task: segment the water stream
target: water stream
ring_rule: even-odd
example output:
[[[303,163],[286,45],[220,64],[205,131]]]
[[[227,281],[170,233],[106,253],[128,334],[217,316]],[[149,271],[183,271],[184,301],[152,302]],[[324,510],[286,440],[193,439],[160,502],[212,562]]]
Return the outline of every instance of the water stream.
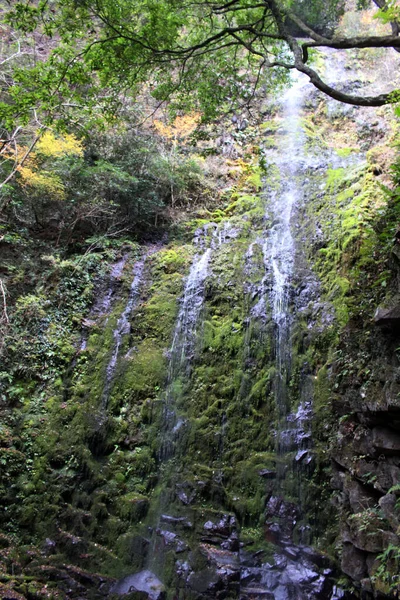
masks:
[[[165,461],[173,455],[175,442],[180,430],[184,425],[184,421],[177,416],[176,407],[177,383],[180,379],[189,377],[190,365],[195,353],[196,341],[199,318],[204,300],[204,287],[208,272],[210,259],[212,251],[211,247],[205,248],[207,229],[196,231],[194,243],[200,251],[195,256],[186,283],[175,327],[172,344],[169,354],[169,363],[166,390],[163,401],[163,415],[162,432],[159,453],[159,461]]]
[[[194,526],[191,519],[197,510],[187,507],[192,501],[178,494],[179,470],[183,470],[185,446],[191,425],[186,415],[184,403],[195,399],[187,397],[201,333],[208,277],[213,275],[213,262],[224,245],[236,236],[235,230],[226,220],[220,228],[212,222],[196,231],[194,242],[196,251],[183,291],[168,357],[168,372],[164,391],[159,399],[157,457],[159,465],[159,480],[148,523],[149,529],[148,552],[141,571],[127,578],[120,585],[146,591],[151,599],[162,598],[162,580],[175,570],[184,590],[197,586],[205,596],[175,595],[176,598],[213,598],[215,590],[222,589],[242,600],[332,600],[343,596],[333,586],[330,566],[311,547],[310,527],[303,521],[306,498],[304,478],[309,476],[313,465],[312,442],[310,429],[313,412],[313,382],[311,374],[304,370],[295,401],[291,392],[293,327],[296,319],[294,288],[301,249],[297,247],[295,229],[299,206],[305,202],[303,182],[316,169],[327,167],[326,160],[306,152],[301,119],[302,106],[309,89],[307,81],[300,75],[282,100],[282,125],[278,133],[279,147],[264,151],[265,159],[278,174],[273,185],[264,189],[265,205],[264,230],[253,236],[245,258],[244,298],[249,312],[244,324],[243,373],[239,393],[240,399],[247,403],[251,384],[252,342],[264,343],[271,334],[274,359],[272,390],[275,406],[274,432],[276,465],[273,470],[264,469],[266,480],[266,503],[263,518],[265,539],[274,547],[273,558],[264,561],[241,548],[234,514],[214,510],[215,519],[202,524],[201,544],[208,561],[199,573],[193,565]],[[122,337],[127,331],[127,320],[135,300],[144,264],[139,262],[136,267],[128,302],[114,332],[114,348],[107,371],[107,383],[104,398],[110,393]],[[213,482],[223,487],[224,437],[229,426],[229,416],[221,408],[217,450],[213,465]],[[243,419],[251,407],[243,405]],[[312,277],[306,269],[306,277]]]
[[[102,408],[105,409],[108,403],[112,387],[121,345],[123,339],[130,331],[130,317],[135,304],[139,296],[139,291],[142,280],[143,272],[146,256],[135,263],[132,272],[133,279],[131,284],[127,302],[123,311],[117,321],[116,327],[113,331],[113,347],[112,354],[106,369],[106,375],[105,384],[102,397]]]
[[[297,408],[291,409],[289,386],[292,365],[291,348],[292,329],[295,318],[293,311],[293,287],[297,250],[293,228],[297,206],[303,201],[301,179],[305,177],[306,170],[318,164],[318,158],[306,154],[304,147],[305,138],[301,125],[301,108],[309,88],[305,78],[299,75],[283,98],[282,107],[283,122],[278,150],[265,150],[265,160],[279,172],[279,187],[266,190],[267,209],[265,219],[267,225],[263,241],[257,239],[249,248],[247,259],[251,262],[254,243],[261,245],[265,272],[257,291],[258,301],[252,310],[251,319],[272,320],[274,335],[275,369],[273,392],[276,410],[275,444],[276,470],[270,483],[265,515],[266,536],[276,547],[274,561],[254,566],[244,552],[241,557],[242,564],[240,582],[242,599],[267,598],[278,600],[304,600],[314,598],[334,598],[326,579],[329,569],[322,574],[312,558],[312,551],[307,545],[310,541],[308,525],[296,526],[302,517],[302,502],[304,498],[302,478],[309,473],[308,469],[312,461],[310,424],[312,416],[312,380],[310,376],[304,378]]]

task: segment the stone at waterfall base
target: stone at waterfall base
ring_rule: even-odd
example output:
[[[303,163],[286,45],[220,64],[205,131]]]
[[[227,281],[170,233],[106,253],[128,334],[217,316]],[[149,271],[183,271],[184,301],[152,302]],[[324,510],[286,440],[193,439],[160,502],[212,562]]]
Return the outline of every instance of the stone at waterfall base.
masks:
[[[142,596],[151,600],[165,600],[166,596],[165,593],[165,588],[161,581],[157,578],[155,574],[148,570],[140,571],[142,572],[127,576],[116,582],[115,586],[111,589],[111,595],[121,596],[134,593],[135,592],[142,592],[147,595]]]

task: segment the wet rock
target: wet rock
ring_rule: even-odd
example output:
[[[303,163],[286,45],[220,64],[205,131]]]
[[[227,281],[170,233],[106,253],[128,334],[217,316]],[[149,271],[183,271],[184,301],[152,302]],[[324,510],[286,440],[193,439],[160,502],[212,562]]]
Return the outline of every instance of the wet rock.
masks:
[[[281,570],[285,569],[288,563],[288,559],[284,556],[279,554],[274,554],[274,567],[279,570]]]
[[[224,537],[228,537],[236,528],[236,518],[232,515],[223,515],[221,519],[218,522],[208,521],[203,525],[203,529],[207,532]]]
[[[144,570],[140,572],[126,577],[118,581],[110,591],[113,594],[122,596],[131,592],[137,591],[146,593],[149,600],[165,600],[166,596],[164,586],[160,580],[155,575],[155,574],[148,570]]]
[[[241,588],[240,600],[251,600],[255,599],[266,600],[273,600],[277,597],[271,592],[262,588],[252,587]]]
[[[252,584],[261,582],[262,570],[259,568],[242,568],[240,575],[240,581],[242,586],[248,586],[251,582]]]
[[[187,544],[180,539],[178,535],[172,532],[163,530],[157,529],[156,534],[162,538],[165,544],[165,545],[173,547],[176,553],[180,553],[186,551],[188,548]]]
[[[273,470],[263,469],[258,472],[258,473],[260,476],[266,479],[272,479],[276,478],[276,471]]]
[[[49,538],[46,538],[44,542],[42,547],[42,551],[44,555],[48,556],[55,553],[57,544],[56,541],[53,540]]]
[[[196,498],[196,491],[192,489],[186,489],[182,486],[177,486],[176,493],[177,498],[185,505],[189,505],[193,503]]]
[[[285,501],[282,497],[271,496],[266,505],[265,515],[266,519],[266,534],[269,540],[276,543],[281,542],[291,537],[295,525],[299,517],[299,509],[295,504]]]
[[[224,549],[236,552],[239,551],[240,545],[239,537],[238,536],[236,532],[233,532],[231,536],[226,540],[222,542],[221,543],[221,548]]]
[[[215,589],[215,588],[219,583],[219,578],[215,570],[209,568],[199,571],[190,573],[187,579],[187,585],[194,591],[200,593],[205,593],[211,589]]]
[[[313,459],[312,455],[310,454],[309,450],[300,450],[296,453],[295,458],[295,462],[299,463],[302,462],[306,464],[310,464]]]
[[[189,520],[184,517],[175,517],[168,515],[164,514],[162,515],[161,516],[161,521],[165,523],[186,529],[193,529],[193,523]]]
[[[293,559],[297,559],[300,553],[300,551],[297,547],[293,546],[285,546],[283,550],[283,552],[288,558]]]
[[[393,457],[388,457],[388,460],[384,462],[373,462],[362,459],[357,460],[354,464],[353,471],[355,476],[363,481],[367,485],[372,486],[379,491],[385,493],[394,485],[400,481],[400,468],[389,462]]]
[[[330,600],[340,600],[345,597],[345,594],[343,590],[339,588],[335,585],[333,588],[332,593],[330,597]]]

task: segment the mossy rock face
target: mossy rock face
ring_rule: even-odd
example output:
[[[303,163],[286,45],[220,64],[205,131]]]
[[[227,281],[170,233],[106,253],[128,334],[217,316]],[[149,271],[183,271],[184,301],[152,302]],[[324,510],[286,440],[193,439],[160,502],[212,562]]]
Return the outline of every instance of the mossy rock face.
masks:
[[[225,597],[238,597],[237,580],[221,582],[217,555],[234,562],[240,538],[250,553],[262,552],[263,561],[272,561],[275,547],[268,536],[279,524],[279,514],[266,515],[266,505],[278,494],[288,515],[296,502],[303,505],[291,534],[302,545],[311,542],[335,555],[335,535],[350,548],[349,555],[363,555],[362,571],[382,593],[392,593],[399,558],[397,533],[377,502],[382,495],[396,494],[397,456],[374,446],[373,432],[387,421],[399,432],[398,405],[399,392],[398,341],[394,334],[374,329],[371,319],[376,306],[389,300],[399,278],[398,251],[394,250],[395,278],[387,258],[399,218],[397,195],[391,204],[377,178],[376,151],[365,159],[357,155],[359,140],[350,118],[327,113],[320,99],[312,98],[302,121],[304,148],[315,158],[292,177],[303,198],[294,209],[294,273],[289,293],[290,353],[286,374],[286,409],[296,423],[298,409],[312,398],[311,423],[313,446],[300,456],[293,448],[280,452],[277,441],[280,415],[275,399],[281,374],[277,368],[276,326],[271,318],[269,257],[264,256],[264,242],[272,225],[267,211],[269,196],[283,192],[278,164],[267,164],[268,153],[280,147],[283,129],[278,119],[272,119],[260,127],[261,155],[254,145],[248,162],[242,158],[227,165],[232,181],[217,203],[187,215],[173,230],[167,245],[127,249],[127,254],[108,257],[125,263],[118,277],[112,279],[106,256],[52,257],[42,254],[40,283],[31,282],[15,302],[12,317],[15,328],[4,372],[0,374],[1,393],[9,399],[0,433],[0,501],[8,510],[1,516],[6,573],[18,554],[11,541],[51,540],[35,552],[36,565],[45,565],[52,585],[56,570],[67,562],[117,578],[147,568],[151,560],[167,586],[167,594],[197,600],[223,586]],[[201,289],[201,309],[193,330],[193,344],[189,358],[171,380],[176,324],[192,262],[209,248],[208,274]],[[131,297],[132,274],[138,260],[144,260],[142,274],[128,316],[128,325],[118,341],[114,333]],[[32,582],[12,580],[5,593],[41,598],[37,581],[42,581],[36,571]],[[31,561],[26,553],[17,562],[21,573]],[[355,505],[362,496],[369,506],[355,513]],[[96,598],[96,582],[88,584],[88,597]],[[14,279],[20,279],[29,275],[27,263]],[[338,528],[338,513],[346,524],[342,533]],[[349,139],[339,129],[345,124]],[[256,310],[261,298],[263,311]]]

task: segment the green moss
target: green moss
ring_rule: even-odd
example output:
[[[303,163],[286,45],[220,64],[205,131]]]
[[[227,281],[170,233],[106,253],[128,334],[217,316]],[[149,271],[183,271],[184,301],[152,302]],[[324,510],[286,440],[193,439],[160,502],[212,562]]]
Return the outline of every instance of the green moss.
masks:
[[[348,147],[343,147],[345,148],[340,148],[336,149],[336,152],[338,156],[342,157],[346,157],[350,156],[353,152],[357,152],[357,150],[356,148]]]

